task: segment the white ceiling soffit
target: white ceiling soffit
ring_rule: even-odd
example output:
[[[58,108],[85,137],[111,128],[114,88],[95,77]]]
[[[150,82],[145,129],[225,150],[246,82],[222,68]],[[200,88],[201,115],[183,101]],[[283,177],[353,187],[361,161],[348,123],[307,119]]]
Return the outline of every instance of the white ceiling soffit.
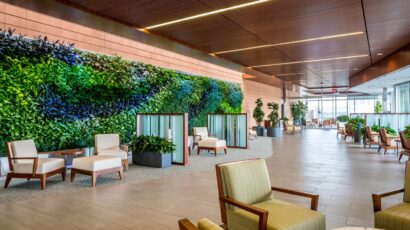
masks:
[[[410,81],[410,65],[407,66],[397,70],[381,76],[377,78],[367,82],[351,88],[350,90],[352,91],[365,93],[370,94],[382,94],[383,90],[383,88],[387,87],[389,92],[391,92],[395,89],[393,89],[394,85],[409,81]]]

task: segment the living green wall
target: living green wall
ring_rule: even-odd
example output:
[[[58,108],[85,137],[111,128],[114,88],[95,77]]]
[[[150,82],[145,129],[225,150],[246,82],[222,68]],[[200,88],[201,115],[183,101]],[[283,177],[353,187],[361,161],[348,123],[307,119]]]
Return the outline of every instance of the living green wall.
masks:
[[[119,133],[124,143],[128,142],[135,128],[135,112],[189,112],[189,126],[206,126],[206,113],[217,112],[240,112],[243,96],[239,85],[204,77],[191,75],[142,63],[126,60],[117,56],[110,56],[77,50],[73,44],[65,44],[58,42],[51,42],[44,38],[29,39],[22,36],[13,35],[12,31],[0,31],[0,142],[27,139],[34,139],[40,151],[92,146],[94,134],[101,133]],[[0,155],[5,155],[5,147],[3,143],[0,148]]]

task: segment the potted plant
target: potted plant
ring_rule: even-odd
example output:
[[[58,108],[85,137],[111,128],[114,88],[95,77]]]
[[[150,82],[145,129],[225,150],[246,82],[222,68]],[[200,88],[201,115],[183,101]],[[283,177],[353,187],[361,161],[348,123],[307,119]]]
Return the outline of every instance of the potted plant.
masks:
[[[349,116],[345,115],[339,115],[341,116],[337,116],[336,120],[339,122],[347,122],[349,120]]]
[[[166,139],[156,136],[141,135],[137,137],[134,135],[129,146],[132,152],[132,156],[133,156],[132,160],[134,164],[160,168],[170,167],[172,160],[172,154],[175,150],[175,145]]]
[[[280,135],[279,119],[279,115],[278,113],[279,107],[278,103],[273,103],[273,102],[267,104],[269,110],[271,110],[272,111],[268,114],[268,118],[271,124],[271,126],[267,128],[267,135],[271,137],[276,137]]]
[[[362,131],[363,127],[365,122],[363,118],[359,117],[356,117],[349,119],[348,124],[351,126],[354,133],[354,140],[355,142],[359,142],[361,141]]]
[[[406,126],[403,132],[404,133],[404,137],[410,139],[410,125],[409,125],[407,126]]]
[[[293,118],[294,124],[301,124],[302,117],[303,118],[304,118],[307,112],[308,108],[306,104],[301,101],[296,101],[298,102],[292,102],[290,103],[292,116]]]
[[[381,113],[383,109],[382,108],[382,103],[379,101],[377,101],[374,108],[374,112],[377,113]]]
[[[262,98],[258,98],[255,102],[256,106],[253,112],[253,117],[258,125],[256,129],[258,137],[259,136],[264,136],[264,129],[261,125],[261,123],[263,120],[265,114],[262,110],[263,103],[261,99]]]

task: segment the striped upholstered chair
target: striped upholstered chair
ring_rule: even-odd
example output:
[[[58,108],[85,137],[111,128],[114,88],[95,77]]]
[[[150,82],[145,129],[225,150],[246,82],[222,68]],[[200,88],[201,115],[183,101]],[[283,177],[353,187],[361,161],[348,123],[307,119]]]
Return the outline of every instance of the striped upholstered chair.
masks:
[[[404,188],[395,191],[377,194],[372,194],[375,216],[375,227],[379,229],[394,230],[410,230],[410,161],[407,161],[406,166],[406,170],[404,184]],[[381,210],[381,198],[400,193],[404,192],[403,202],[383,210]]]
[[[324,230],[326,226],[325,221],[325,216],[317,212],[318,197],[320,196],[271,186],[268,172],[266,162],[262,159],[241,161],[216,165],[217,180],[222,222],[226,225],[228,229],[237,230],[263,230],[272,229],[279,230],[283,229],[302,230]],[[311,210],[303,207],[281,201],[273,198],[272,191],[276,191],[304,197],[311,198]]]

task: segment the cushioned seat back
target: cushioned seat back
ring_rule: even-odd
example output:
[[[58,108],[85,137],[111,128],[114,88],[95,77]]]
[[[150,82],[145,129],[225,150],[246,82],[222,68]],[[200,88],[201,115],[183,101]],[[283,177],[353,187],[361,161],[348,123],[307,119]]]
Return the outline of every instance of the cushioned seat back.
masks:
[[[35,144],[33,140],[23,140],[19,141],[15,141],[11,142],[11,157],[37,157],[37,150]],[[14,162],[19,163],[26,163],[34,162],[31,160],[17,160]]]
[[[391,139],[387,138],[387,132],[385,128],[380,128],[379,131],[380,140],[382,143],[383,144],[389,146],[391,145],[390,140]]]
[[[346,123],[345,126],[345,130],[346,134],[351,135],[353,134],[353,130],[351,125]]]
[[[95,150],[97,154],[99,151],[108,150],[116,150],[120,149],[120,139],[118,134],[99,134],[95,135]]]
[[[403,148],[407,150],[410,150],[410,138],[406,138],[404,133],[405,132],[401,131],[399,133],[401,143]]]
[[[371,133],[371,128],[368,126],[365,127],[366,137],[372,142],[374,142],[374,139],[372,134]]]
[[[405,179],[404,184],[405,189],[404,196],[404,202],[410,202],[410,161],[408,161],[407,160],[406,165]]]
[[[208,137],[208,131],[207,127],[194,127],[193,129],[193,133],[194,135],[198,135],[202,137],[202,138],[207,137]]]
[[[256,160],[252,160],[236,162],[224,164],[220,166],[221,172],[221,178],[223,191],[225,196],[232,198],[239,201],[247,204],[251,204],[264,201],[272,198],[271,186],[268,173],[267,167],[265,161],[262,159],[258,159]]]

